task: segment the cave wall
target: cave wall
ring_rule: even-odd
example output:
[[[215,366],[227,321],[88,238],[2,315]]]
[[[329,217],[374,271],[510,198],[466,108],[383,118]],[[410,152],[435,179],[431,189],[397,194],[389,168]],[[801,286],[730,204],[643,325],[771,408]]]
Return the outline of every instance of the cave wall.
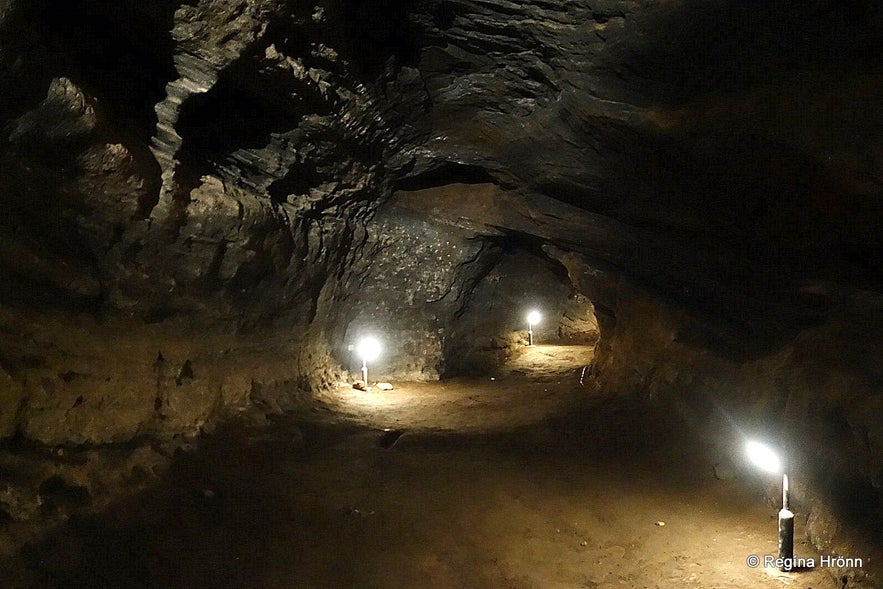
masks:
[[[618,226],[572,207],[547,203],[540,197],[485,184],[457,184],[397,195],[397,204],[441,225],[490,236],[520,235],[539,240],[546,265],[554,261],[567,270],[568,289],[591,301],[600,335],[591,374],[598,389],[636,395],[645,402],[662,404],[681,416],[699,443],[706,445],[710,459],[740,465],[739,473],[767,491],[773,503],[778,490],[752,473],[743,458],[744,440],[757,435],[788,447],[800,525],[814,545],[845,554],[862,552],[877,544],[877,524],[883,489],[880,478],[883,456],[880,452],[883,390],[878,360],[882,348],[880,293],[828,280],[806,280],[790,285],[770,281],[762,267],[752,278],[738,273],[718,273],[718,264],[700,264],[707,252],[692,252],[676,242],[664,243],[633,229],[617,231],[615,240],[596,240]],[[493,309],[516,307],[531,293],[529,286],[515,292],[511,284],[524,281],[524,274],[505,270],[505,254],[497,251],[484,280],[478,282],[469,303],[483,324],[507,324],[498,337],[523,335],[517,323],[522,317]],[[466,350],[460,369],[496,365],[505,354],[505,344],[470,347],[460,342],[458,349]],[[543,274],[516,254],[508,259],[534,276]],[[453,321],[451,334],[467,326]],[[576,228],[593,227],[593,234],[580,233]],[[685,281],[685,272],[693,273],[694,282]]]
[[[773,350],[822,317],[825,298],[801,290],[800,281],[845,283],[877,292],[881,217],[878,118],[855,116],[879,105],[879,10],[860,2],[850,9],[819,3],[668,5],[647,2],[490,4],[465,0],[416,4],[258,1],[126,3],[82,0],[60,7],[46,1],[5,3],[0,38],[4,99],[1,192],[4,214],[0,242],[3,304],[11,310],[131,321],[127,334],[172,320],[232,341],[253,332],[316,352],[292,356],[348,362],[349,288],[360,288],[348,276],[383,263],[383,253],[367,251],[370,219],[395,188],[413,192],[455,182],[491,185],[520,196],[530,218],[492,221],[487,192],[479,192],[468,213],[481,221],[476,238],[498,238],[502,231],[590,256],[595,271],[624,277],[697,313],[765,317],[752,324],[759,347]],[[431,312],[420,311],[421,331],[401,348],[423,356],[400,374],[436,373],[440,364],[438,335],[430,335]],[[4,365],[21,401],[30,344],[6,345]],[[280,378],[308,385],[331,382],[334,367],[296,363]],[[714,334],[714,347],[744,353],[725,330]],[[393,246],[388,266],[402,265],[406,258]],[[599,321],[613,315],[600,302]],[[154,395],[143,381],[145,405]]]
[[[883,250],[883,116],[883,12],[876,2],[588,2],[428,0],[413,3],[257,0],[131,2],[10,0],[0,3],[0,433],[48,444],[112,443],[136,436],[199,431],[212,421],[256,404],[279,411],[295,396],[334,385],[352,368],[351,340],[380,323],[388,332],[388,376],[429,379],[445,372],[462,343],[477,340],[469,317],[497,317],[500,335],[518,329],[516,318],[487,313],[500,287],[519,278],[502,262],[514,252],[566,268],[571,290],[591,303],[601,336],[594,373],[599,386],[685,406],[726,450],[730,436],[718,407],[758,428],[785,422],[788,436],[807,441],[805,473],[820,496],[806,499],[815,522],[848,522],[850,500],[880,497],[880,302]],[[834,471],[850,482],[845,496],[825,477]],[[818,525],[817,542],[835,537]]]
[[[353,277],[349,286],[352,293],[341,305],[345,306],[346,330],[337,355],[353,374],[358,374],[361,364],[352,349],[363,336],[374,336],[382,342],[383,352],[371,368],[373,377],[383,380],[436,380],[444,369],[444,342],[449,325],[464,295],[462,276],[481,253],[483,246],[473,233],[437,224],[414,213],[391,206],[380,212],[367,226],[368,237],[362,260],[354,266]]]
[[[782,490],[772,481],[762,479],[746,461],[743,444],[749,439],[763,439],[777,446],[787,459],[799,529],[817,548],[839,554],[866,553],[880,543],[879,526],[883,496],[881,440],[883,436],[883,382],[878,360],[883,347],[880,328],[883,317],[883,300],[877,292],[833,287],[824,294],[832,300],[823,318],[778,345],[757,350],[760,330],[750,328],[753,322],[770,318],[745,317],[737,323],[723,322],[620,277],[608,291],[616,293],[593,367],[597,387],[606,390],[627,391],[670,408],[681,416],[699,444],[706,444],[713,460],[736,467],[739,474],[765,490],[772,506]],[[557,252],[581,290],[598,293],[598,274],[587,270],[592,264],[584,259],[574,265],[573,253]],[[866,571],[850,572],[849,579],[871,579],[879,572],[873,562]]]
[[[403,61],[410,50],[399,46],[399,27],[391,21],[379,29],[361,19],[358,5],[295,6],[284,2],[163,2],[135,7],[95,0],[57,6],[50,2],[5,2],[0,29],[0,58],[5,92],[0,173],[0,273],[3,339],[0,352],[3,437],[15,434],[48,444],[113,443],[140,435],[190,432],[255,402],[284,406],[284,396],[326,387],[343,377],[330,349],[343,329],[335,320],[347,270],[362,253],[366,223],[384,191],[389,171],[403,165],[396,151],[402,138],[419,134],[404,118],[420,112],[421,88]],[[371,42],[353,44],[363,27],[370,30]]]

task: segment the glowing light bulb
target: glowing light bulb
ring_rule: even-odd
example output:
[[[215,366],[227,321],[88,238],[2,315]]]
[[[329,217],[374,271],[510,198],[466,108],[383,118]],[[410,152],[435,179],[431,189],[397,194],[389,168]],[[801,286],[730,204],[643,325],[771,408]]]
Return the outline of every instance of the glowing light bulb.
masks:
[[[539,322],[541,318],[540,313],[536,310],[532,310],[527,314],[528,328],[528,346],[533,346],[533,325]]]
[[[373,337],[366,337],[359,341],[355,351],[362,360],[362,367],[361,369],[364,386],[368,390],[369,383],[368,376],[368,362],[373,361],[381,354],[382,347],[379,341]]]
[[[378,358],[382,350],[382,347],[379,341],[373,337],[366,337],[360,340],[356,348],[356,351],[359,357],[364,361],[373,361]]]
[[[746,451],[749,458],[757,467],[767,472],[776,473],[782,471],[782,466],[780,458],[776,455],[774,451],[764,444],[754,441],[749,441],[746,445]]]

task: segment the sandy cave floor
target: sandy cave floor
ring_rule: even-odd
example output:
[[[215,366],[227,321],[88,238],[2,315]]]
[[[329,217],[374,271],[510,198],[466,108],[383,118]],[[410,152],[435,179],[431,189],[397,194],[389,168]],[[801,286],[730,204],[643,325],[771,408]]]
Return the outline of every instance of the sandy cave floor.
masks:
[[[602,395],[578,383],[581,369],[591,358],[590,348],[536,346],[495,376],[433,383],[398,383],[394,391],[361,392],[347,387],[309,407],[262,426],[232,423],[203,441],[198,450],[178,456],[162,481],[147,491],[95,516],[75,518],[22,556],[21,568],[4,582],[5,587],[248,588],[702,588],[841,588],[835,570],[819,569],[787,574],[745,565],[746,557],[775,552],[775,511],[748,481],[715,479],[708,459],[692,448],[689,436],[668,415],[656,415],[635,400]],[[797,556],[817,555],[802,543],[796,547]]]

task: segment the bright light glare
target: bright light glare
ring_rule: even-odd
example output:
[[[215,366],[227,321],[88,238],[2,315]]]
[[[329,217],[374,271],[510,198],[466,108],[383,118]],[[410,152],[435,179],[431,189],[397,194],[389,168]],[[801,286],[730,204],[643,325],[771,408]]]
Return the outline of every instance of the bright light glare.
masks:
[[[538,324],[541,320],[541,316],[539,312],[535,310],[528,313],[527,319],[528,323],[532,325]]]
[[[380,355],[382,348],[380,343],[376,338],[370,337],[366,337],[359,341],[356,350],[359,357],[364,360],[369,362],[375,360]]]
[[[757,466],[763,470],[772,473],[781,472],[781,463],[779,457],[768,447],[758,442],[750,441],[746,445],[746,451],[750,460]]]

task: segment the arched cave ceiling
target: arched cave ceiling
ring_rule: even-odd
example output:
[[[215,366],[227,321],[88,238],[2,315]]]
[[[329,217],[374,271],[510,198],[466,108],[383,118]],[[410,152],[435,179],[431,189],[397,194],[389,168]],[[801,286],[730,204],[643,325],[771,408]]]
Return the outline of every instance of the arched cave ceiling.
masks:
[[[85,0],[67,3],[6,1],[2,13],[3,160],[4,272],[18,284],[42,283],[96,307],[156,306],[158,283],[178,294],[249,290],[270,273],[294,274],[307,291],[320,288],[322,274],[295,257],[339,264],[357,224],[395,190],[418,191],[451,184],[494,184],[525,213],[543,218],[539,231],[513,220],[507,230],[530,233],[630,271],[675,293],[718,281],[762,292],[798,280],[838,280],[879,287],[883,117],[882,12],[874,2],[469,1],[285,2],[278,0],[138,3]],[[487,204],[468,212],[478,224],[502,207]],[[429,192],[424,204],[446,203],[444,194]],[[269,238],[280,226],[295,227],[283,237]],[[446,215],[462,218],[451,200]],[[319,243],[319,233],[340,246]]]

